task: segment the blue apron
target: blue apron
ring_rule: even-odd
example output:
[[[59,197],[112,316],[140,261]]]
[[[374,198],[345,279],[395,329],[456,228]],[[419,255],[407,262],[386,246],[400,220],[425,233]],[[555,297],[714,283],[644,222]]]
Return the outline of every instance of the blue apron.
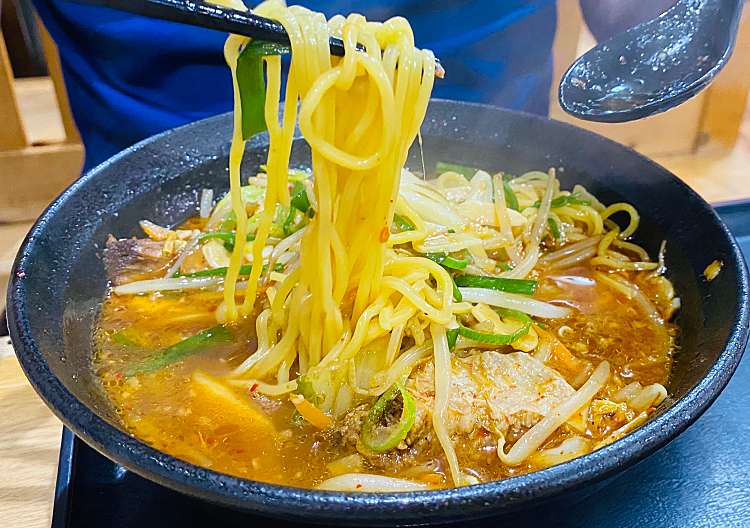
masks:
[[[86,149],[85,169],[90,168],[137,141],[167,129],[231,109],[230,75],[221,54],[226,34],[127,14],[103,8],[78,4],[65,0],[35,0],[39,14],[58,46],[72,110]],[[402,0],[386,1],[301,0],[295,1],[329,15],[359,11],[372,20],[383,20],[396,15],[405,16],[411,22],[418,46],[432,49],[441,60],[447,72],[446,78],[436,82],[433,96],[486,103],[542,114],[547,112],[552,67],[551,52],[556,23],[555,0]]]

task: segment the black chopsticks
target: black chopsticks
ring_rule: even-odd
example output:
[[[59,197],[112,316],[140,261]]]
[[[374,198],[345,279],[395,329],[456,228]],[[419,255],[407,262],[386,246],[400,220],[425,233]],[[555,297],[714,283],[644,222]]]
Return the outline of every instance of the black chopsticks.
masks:
[[[187,0],[77,0],[78,2],[116,9],[148,17],[186,24],[249,37],[255,39],[286,45],[290,44],[289,38],[281,23],[252,14],[250,11],[244,12],[226,8],[212,4]],[[341,39],[330,37],[330,53],[339,56],[344,56],[344,45]],[[444,70],[436,58],[436,76],[443,77]]]

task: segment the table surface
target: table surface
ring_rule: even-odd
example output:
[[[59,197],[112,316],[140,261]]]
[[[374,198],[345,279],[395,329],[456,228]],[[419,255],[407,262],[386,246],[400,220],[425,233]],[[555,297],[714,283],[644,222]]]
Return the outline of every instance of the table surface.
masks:
[[[20,369],[7,338],[0,338],[0,440],[0,518],[3,526],[31,528],[49,527],[53,505],[52,501],[61,434],[61,425],[36,395]],[[693,464],[700,464],[702,456],[716,446],[690,444],[694,440],[702,438],[691,434],[692,428],[650,460],[655,459],[656,463],[642,464],[635,468],[645,485],[635,493],[651,506],[647,518],[642,518],[643,525],[663,518],[665,502],[660,500],[660,489],[676,492],[683,496],[689,491],[681,488]],[[711,489],[702,490],[703,501],[698,505],[685,504],[685,508],[703,508],[701,514],[712,512],[712,505],[722,505],[721,512],[746,511],[750,518],[750,474],[733,472],[730,461],[723,459],[719,465],[703,468],[715,475],[725,475],[726,483],[737,492],[727,498],[714,496]],[[723,185],[713,186],[706,192],[706,182],[702,175],[694,182],[684,176],[685,172],[677,171],[713,203],[750,198],[750,185],[744,172]],[[709,412],[699,423],[708,422],[719,430],[724,429],[723,421]],[[705,519],[701,526],[728,526],[727,517]],[[628,505],[640,500],[626,494],[621,496],[621,513],[628,509]],[[746,412],[746,405],[739,399],[733,403],[737,412]],[[739,439],[743,443],[750,433],[750,427],[745,426]],[[743,376],[750,384],[750,366],[746,360],[743,368],[748,372]],[[602,510],[599,520],[604,523],[607,519],[607,512]]]

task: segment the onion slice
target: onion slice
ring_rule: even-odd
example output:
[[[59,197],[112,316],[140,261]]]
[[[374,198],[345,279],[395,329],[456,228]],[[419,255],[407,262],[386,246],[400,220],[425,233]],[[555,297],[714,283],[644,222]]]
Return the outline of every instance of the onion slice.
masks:
[[[571,309],[555,305],[542,301],[530,298],[527,296],[490,290],[482,288],[458,288],[464,301],[475,303],[482,303],[492,306],[521,311],[530,315],[543,318],[563,318],[568,316],[571,312]]]
[[[211,206],[213,199],[214,194],[213,189],[203,189],[201,193],[199,211],[200,218],[209,218],[211,211]]]
[[[153,279],[137,281],[114,287],[112,290],[115,295],[134,295],[158,291],[197,289],[220,284],[224,281],[224,277],[199,277],[189,278],[184,277],[180,278],[173,278]]]
[[[321,490],[351,492],[401,492],[422,491],[429,490],[429,485],[404,479],[364,473],[346,473],[328,479],[319,484],[316,488]]]

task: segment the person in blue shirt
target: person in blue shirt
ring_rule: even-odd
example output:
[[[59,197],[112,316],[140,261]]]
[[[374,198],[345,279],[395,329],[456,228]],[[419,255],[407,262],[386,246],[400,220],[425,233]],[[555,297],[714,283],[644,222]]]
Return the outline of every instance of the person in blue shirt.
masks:
[[[221,52],[226,35],[215,31],[141,17],[109,9],[61,0],[35,0],[36,8],[59,49],[71,107],[85,147],[85,171],[130,145],[157,132],[231,110],[231,78]],[[294,2],[325,13],[328,18],[338,13],[360,12],[371,20],[383,20],[398,15],[408,18],[413,28],[417,45],[434,51],[447,71],[446,77],[435,84],[433,96],[486,103],[546,115],[552,74],[551,51],[556,25],[556,4],[554,0],[363,0],[355,2],[342,0],[298,0]],[[601,39],[663,10],[671,0],[581,0],[581,6],[594,35]]]

